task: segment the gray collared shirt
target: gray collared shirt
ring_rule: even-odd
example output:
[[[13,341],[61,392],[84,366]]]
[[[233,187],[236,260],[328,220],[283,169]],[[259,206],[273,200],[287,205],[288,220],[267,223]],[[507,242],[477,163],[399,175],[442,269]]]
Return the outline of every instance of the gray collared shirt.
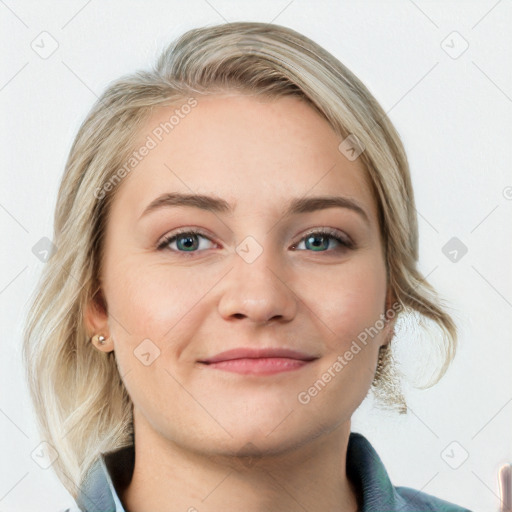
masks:
[[[368,440],[362,434],[351,432],[347,450],[347,475],[354,484],[360,497],[360,512],[471,512],[470,510],[408,487],[396,487],[392,485],[386,470],[379,456]],[[75,512],[125,512],[117,491],[128,485],[133,472],[135,457],[134,446],[128,446],[112,452],[100,455],[82,482],[77,499],[78,508]]]

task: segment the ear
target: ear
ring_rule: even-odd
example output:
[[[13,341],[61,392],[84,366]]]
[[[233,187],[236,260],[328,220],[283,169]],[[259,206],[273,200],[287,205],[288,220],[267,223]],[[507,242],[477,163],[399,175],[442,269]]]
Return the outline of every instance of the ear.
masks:
[[[398,312],[397,306],[398,302],[394,293],[390,286],[388,286],[386,297],[384,314],[387,318],[386,323],[384,330],[386,332],[384,345],[388,345],[391,341],[394,335],[394,329]]]
[[[393,290],[392,290],[391,286],[388,285],[387,290],[385,302],[385,310],[387,313],[390,309],[394,311],[395,311],[397,300]],[[394,303],[395,304],[395,308],[393,308]]]
[[[99,345],[95,344],[95,347],[102,351],[107,352],[113,350],[113,344],[110,338],[107,307],[105,298],[101,289],[99,289],[88,302],[85,308],[84,315],[84,323],[89,337],[99,334],[107,338],[107,342],[103,345]]]

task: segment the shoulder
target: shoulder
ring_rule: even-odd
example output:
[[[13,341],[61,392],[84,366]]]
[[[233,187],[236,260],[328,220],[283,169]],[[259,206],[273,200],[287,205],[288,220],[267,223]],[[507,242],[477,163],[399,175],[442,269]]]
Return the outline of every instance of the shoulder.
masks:
[[[446,501],[431,495],[409,487],[401,486],[396,486],[395,490],[398,496],[403,499],[408,506],[413,508],[407,508],[412,512],[472,512],[471,510]]]
[[[468,509],[454,504],[431,495],[409,487],[401,486],[394,486],[380,457],[375,449],[371,444],[362,434],[351,432],[347,452],[347,474],[361,494],[363,510],[381,511],[422,512],[473,512]]]

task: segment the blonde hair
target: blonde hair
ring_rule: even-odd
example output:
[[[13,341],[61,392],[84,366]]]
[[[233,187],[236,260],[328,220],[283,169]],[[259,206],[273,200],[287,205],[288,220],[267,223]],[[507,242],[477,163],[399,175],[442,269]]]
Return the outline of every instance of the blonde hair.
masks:
[[[341,138],[353,136],[364,150],[359,156],[367,170],[378,205],[389,283],[402,313],[415,312],[437,324],[443,332],[444,360],[434,383],[443,376],[455,354],[456,327],[435,291],[418,271],[418,232],[415,206],[407,159],[399,136],[383,110],[361,81],[331,54],[303,35],[279,25],[248,22],[238,22],[189,30],[164,50],[153,70],[134,73],[112,83],[97,101],[80,127],[70,151],[58,194],[54,223],[55,251],[46,264],[33,297],[24,335],[23,353],[30,390],[41,434],[59,453],[54,465],[57,476],[75,498],[78,485],[98,455],[133,443],[132,404],[117,369],[114,351],[107,355],[92,347],[84,322],[84,311],[91,298],[99,300],[102,253],[107,216],[115,193],[114,179],[130,156],[138,131],[155,107],[186,102],[187,98],[225,91],[262,95],[272,98],[292,95],[304,99],[324,117]],[[405,411],[404,402],[393,376],[391,351],[388,346],[381,350],[373,387],[384,391],[383,399]]]

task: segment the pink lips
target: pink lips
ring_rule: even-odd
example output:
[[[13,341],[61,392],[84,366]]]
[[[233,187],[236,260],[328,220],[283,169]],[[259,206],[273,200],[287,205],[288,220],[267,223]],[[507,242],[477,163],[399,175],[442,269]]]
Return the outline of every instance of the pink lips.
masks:
[[[268,375],[298,369],[319,358],[288,349],[249,349],[239,348],[220,353],[213,357],[199,362],[206,365],[210,368],[218,369],[241,374],[249,374]]]

